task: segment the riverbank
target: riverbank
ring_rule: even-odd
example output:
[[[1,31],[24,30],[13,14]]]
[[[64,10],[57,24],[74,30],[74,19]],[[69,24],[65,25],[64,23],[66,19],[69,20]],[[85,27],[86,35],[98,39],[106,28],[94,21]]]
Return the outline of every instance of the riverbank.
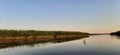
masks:
[[[116,31],[118,32],[112,32],[111,35],[120,35],[120,31]]]
[[[0,37],[0,40],[21,40],[24,39],[22,40],[29,39],[57,39],[70,38],[75,38],[79,37],[90,36],[88,35],[59,35],[56,37],[55,37],[51,35],[52,36],[27,36],[29,37],[22,36],[10,37]]]
[[[29,30],[0,30],[0,40],[17,40],[21,39],[19,40],[24,39],[22,40],[27,39],[52,39],[59,38],[57,39],[62,38],[71,38],[78,37],[89,36],[89,33],[82,32],[68,31],[43,31]]]
[[[69,41],[74,40],[85,38],[89,37],[89,35],[83,35],[85,36],[77,35],[60,35],[56,37],[56,38],[52,36],[36,36],[36,38],[31,36],[26,38],[27,37],[7,37],[2,39],[0,36],[1,40],[0,38],[0,49],[5,48],[18,46],[29,45],[33,46],[34,44],[38,44],[39,43],[44,44],[48,42],[57,43]],[[49,37],[49,38],[48,39],[48,37]]]

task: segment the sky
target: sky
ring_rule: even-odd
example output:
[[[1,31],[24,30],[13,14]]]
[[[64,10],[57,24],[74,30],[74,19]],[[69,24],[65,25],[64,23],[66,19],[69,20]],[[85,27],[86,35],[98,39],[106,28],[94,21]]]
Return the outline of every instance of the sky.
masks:
[[[107,33],[120,30],[120,0],[0,0],[0,29],[15,29],[32,30],[30,29],[37,30],[47,30],[52,31],[50,30],[57,31],[79,31],[93,33]]]

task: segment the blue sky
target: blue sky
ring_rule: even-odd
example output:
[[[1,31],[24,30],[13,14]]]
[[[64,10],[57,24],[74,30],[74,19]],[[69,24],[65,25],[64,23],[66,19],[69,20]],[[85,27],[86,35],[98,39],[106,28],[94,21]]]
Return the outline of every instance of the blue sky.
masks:
[[[53,30],[58,31],[56,30],[67,31],[80,31],[93,33],[98,32],[109,32],[113,31],[120,30],[120,3],[119,5],[120,1],[118,0],[0,0],[0,29],[27,29],[44,30]]]

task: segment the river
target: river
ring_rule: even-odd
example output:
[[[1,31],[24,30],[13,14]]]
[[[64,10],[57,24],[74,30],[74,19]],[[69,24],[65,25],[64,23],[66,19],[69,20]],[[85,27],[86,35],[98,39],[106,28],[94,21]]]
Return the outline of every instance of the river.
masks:
[[[115,36],[105,35],[93,35],[91,36],[90,36],[86,38],[78,39],[69,41],[57,42],[50,42],[40,43],[29,45],[23,45],[3,48],[0,49],[0,55],[91,55],[89,54],[96,55],[118,55],[116,54],[120,55],[120,40],[119,38]]]

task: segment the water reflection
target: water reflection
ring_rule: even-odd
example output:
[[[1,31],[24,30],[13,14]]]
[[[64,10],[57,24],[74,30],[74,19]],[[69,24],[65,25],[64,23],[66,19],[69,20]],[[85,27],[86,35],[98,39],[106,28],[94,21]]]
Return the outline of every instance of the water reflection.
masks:
[[[35,41],[32,45],[30,44],[25,44],[31,42],[32,42],[34,41],[26,40],[25,41],[22,45],[14,46],[12,46],[16,48],[7,48],[7,46],[4,50],[0,49],[0,54],[5,55],[116,55],[116,54],[120,55],[120,47],[119,49],[120,45],[120,40],[113,37],[112,36],[112,39],[110,35],[95,35],[93,36],[93,35],[87,38],[75,38],[59,39],[55,39],[46,41],[44,40],[40,41],[40,39]],[[35,42],[39,41],[38,42],[38,43]],[[40,45],[42,44],[43,46]],[[23,47],[20,47],[21,46]]]
[[[43,45],[44,46],[48,43],[58,43],[65,42],[73,40],[75,40],[88,37],[90,36],[86,36],[84,37],[78,37],[72,38],[74,37],[70,38],[63,38],[49,39],[31,39],[27,40],[29,39],[25,40],[0,40],[0,49],[6,48],[10,48],[14,47],[27,45],[33,47],[37,44],[39,44]],[[84,39],[83,43],[86,45],[86,43]],[[40,45],[38,45],[38,46],[39,46]]]
[[[84,38],[83,43],[86,48],[86,40]]]
[[[116,54],[120,55],[119,52],[120,48],[119,47],[120,45],[118,44],[120,41],[114,38],[110,38],[112,37],[108,35],[101,35],[95,36],[97,35],[93,36],[92,36],[88,38],[84,38],[79,40],[72,41],[64,43],[60,43],[52,46],[48,46],[44,48],[42,48],[42,51],[40,48],[33,52],[34,51],[31,51],[25,54],[24,52],[23,55],[116,55]]]
[[[120,35],[111,35],[112,38],[115,38],[120,39]]]

